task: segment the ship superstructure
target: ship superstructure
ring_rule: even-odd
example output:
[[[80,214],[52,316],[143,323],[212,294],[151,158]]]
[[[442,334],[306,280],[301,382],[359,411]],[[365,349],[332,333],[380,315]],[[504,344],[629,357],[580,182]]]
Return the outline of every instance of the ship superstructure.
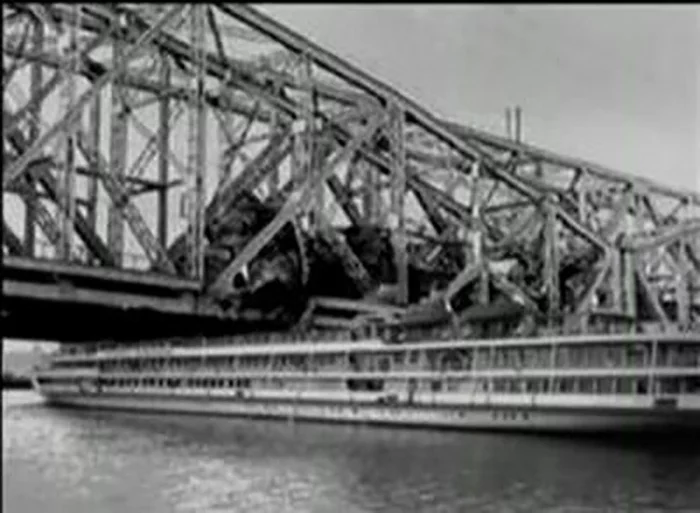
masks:
[[[483,340],[432,340],[392,343],[380,336],[361,338],[349,333],[295,339],[274,333],[248,337],[182,341],[173,340],[133,345],[105,343],[67,348],[53,356],[49,365],[36,375],[35,386],[52,403],[89,407],[267,417],[468,428],[586,431],[700,429],[700,337],[692,335],[595,335]]]

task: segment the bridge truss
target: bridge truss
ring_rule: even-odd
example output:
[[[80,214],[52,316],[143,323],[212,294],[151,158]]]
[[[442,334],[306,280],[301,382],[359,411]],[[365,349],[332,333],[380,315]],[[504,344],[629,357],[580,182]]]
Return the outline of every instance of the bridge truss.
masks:
[[[680,190],[440,119],[409,98],[249,6],[234,4],[56,4],[4,3],[3,8],[3,249],[6,259],[42,259],[107,271],[129,269],[196,282],[197,295],[224,316],[259,307],[294,323],[311,321],[326,327],[357,326],[376,315],[399,319],[437,304],[447,312],[452,329],[470,332],[469,312],[508,303],[523,310],[509,334],[532,335],[548,332],[700,330],[700,193]],[[351,235],[353,229],[371,230],[387,239],[388,271],[376,263],[377,252],[363,251]],[[296,288],[294,315],[281,297],[247,301],[285,272]],[[344,286],[332,291],[333,275],[321,287],[314,252],[320,245],[332,254]],[[318,305],[355,311],[356,317],[343,320],[313,314]]]

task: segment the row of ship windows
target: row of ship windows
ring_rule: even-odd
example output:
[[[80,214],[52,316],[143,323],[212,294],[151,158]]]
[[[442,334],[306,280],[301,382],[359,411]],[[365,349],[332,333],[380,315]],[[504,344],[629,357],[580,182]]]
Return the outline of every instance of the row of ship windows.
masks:
[[[452,379],[439,379],[419,380],[411,378],[403,382],[399,380],[369,379],[351,379],[340,380],[333,386],[321,386],[315,381],[290,383],[278,378],[267,380],[258,380],[246,378],[229,379],[197,378],[180,379],[176,378],[159,379],[155,378],[127,379],[102,378],[97,381],[101,386],[131,388],[166,388],[247,389],[252,387],[259,389],[330,390],[341,388],[351,391],[381,392],[386,389],[395,391],[405,389],[410,393],[418,391],[440,392],[444,391],[457,392],[461,391],[524,394],[559,393],[602,394],[649,394],[650,384],[657,393],[700,393],[700,377],[674,378],[657,378],[652,381],[646,378],[553,378],[519,379],[501,378],[472,381]],[[76,383],[76,380],[68,378],[40,378],[40,384],[57,383]]]
[[[570,348],[565,351],[560,348],[557,352],[553,363],[550,350],[496,351],[491,356],[486,349],[475,352],[463,349],[437,352],[428,351],[423,356],[419,350],[385,355],[369,354],[284,355],[276,356],[211,357],[155,358],[129,359],[100,362],[99,367],[103,371],[166,369],[185,369],[190,370],[206,368],[221,369],[225,368],[280,370],[284,369],[317,370],[324,367],[347,366],[354,370],[367,371],[388,371],[392,369],[405,368],[424,362],[421,366],[427,370],[455,370],[517,368],[548,368],[553,364],[557,368],[602,367],[644,367],[652,360],[645,349],[629,350],[606,348],[595,351],[589,348]],[[689,347],[682,351],[657,353],[656,365],[664,366],[700,367],[700,344],[696,347]],[[58,368],[72,368],[84,365],[79,362],[56,362]]]

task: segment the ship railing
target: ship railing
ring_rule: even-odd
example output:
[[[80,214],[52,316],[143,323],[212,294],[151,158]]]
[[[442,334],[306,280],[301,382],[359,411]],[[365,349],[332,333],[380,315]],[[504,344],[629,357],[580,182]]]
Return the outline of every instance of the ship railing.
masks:
[[[131,356],[137,357],[152,354],[162,353],[163,349],[200,347],[209,348],[237,345],[258,345],[309,342],[325,343],[330,342],[347,342],[353,339],[350,331],[328,334],[313,333],[309,334],[258,333],[241,335],[205,338],[201,337],[186,339],[175,338],[131,343],[113,343],[106,347],[65,348],[57,355],[62,357],[87,356],[97,354],[104,356],[126,357]]]
[[[321,333],[299,334],[273,333],[227,336],[206,339],[202,337],[183,339],[174,338],[130,343],[105,342],[89,346],[61,346],[58,352],[51,355],[58,360],[70,360],[77,357],[98,355],[104,357],[139,357],[144,355],[159,354],[167,357],[168,349],[193,347],[202,348],[212,348],[225,346],[279,344],[303,342],[307,343],[352,342],[354,338],[351,331],[333,333]],[[673,352],[663,358],[672,358],[685,366],[697,366],[700,359],[700,352],[687,349],[681,352]],[[600,358],[623,357],[617,354],[612,355],[600,354]],[[610,361],[609,366],[625,365],[622,361],[618,362]],[[673,338],[659,341],[665,343],[674,343]],[[626,358],[636,358],[636,355],[627,355]]]
[[[99,375],[99,370],[96,368],[68,368],[64,369],[58,368],[45,368],[35,371],[41,378],[67,378],[90,377],[95,377]]]

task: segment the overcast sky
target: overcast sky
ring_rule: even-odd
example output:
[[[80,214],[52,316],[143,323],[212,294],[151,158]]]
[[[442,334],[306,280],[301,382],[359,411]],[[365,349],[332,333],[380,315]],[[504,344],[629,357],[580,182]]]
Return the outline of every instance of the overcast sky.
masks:
[[[503,134],[506,105],[520,104],[524,111],[524,140],[628,172],[700,192],[700,6],[612,6],[384,5],[294,5],[262,5],[258,8],[401,91],[439,115]]]

